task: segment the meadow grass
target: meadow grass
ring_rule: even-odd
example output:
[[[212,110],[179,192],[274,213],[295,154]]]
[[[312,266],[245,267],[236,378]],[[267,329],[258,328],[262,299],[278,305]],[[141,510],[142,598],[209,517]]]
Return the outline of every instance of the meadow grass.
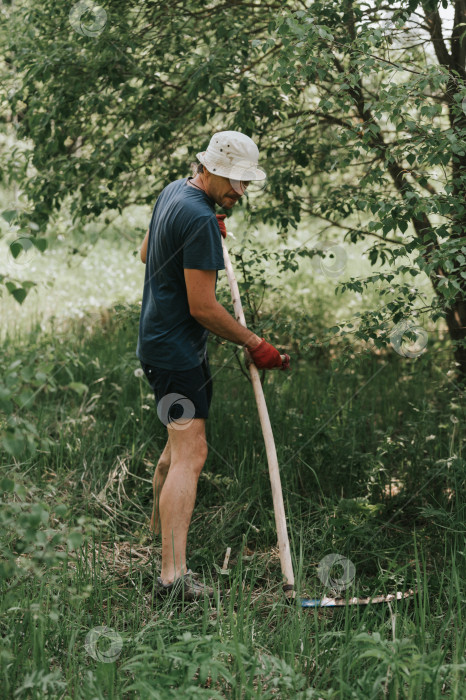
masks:
[[[1,692],[4,697],[57,698],[422,698],[465,697],[464,573],[464,406],[457,386],[447,375],[452,358],[439,343],[415,360],[348,344],[342,352],[333,346],[297,353],[291,373],[269,372],[264,376],[264,390],[274,430],[299,596],[320,597],[332,593],[317,576],[319,562],[329,553],[343,555],[355,565],[355,578],[342,594],[363,596],[415,589],[415,595],[403,601],[357,608],[309,610],[288,604],[283,598],[271,493],[264,446],[251,387],[232,355],[232,344],[208,341],[215,392],[207,427],[209,455],[201,476],[188,544],[188,563],[224,594],[212,604],[157,600],[153,585],[160,568],[160,542],[148,532],[153,469],[167,437],[146,379],[133,374],[139,365],[135,352],[139,305],[122,304],[69,321],[51,334],[38,326],[25,337],[9,337],[3,348],[3,363],[33,365],[48,356],[56,387],[46,382],[26,409],[51,446],[21,460],[4,453],[1,466],[2,510]],[[227,546],[233,550],[227,573],[220,573]]]
[[[264,315],[267,336],[292,354],[292,372],[266,372],[263,385],[277,447],[298,596],[319,598],[334,593],[318,576],[320,561],[331,553],[351,560],[356,575],[341,595],[366,596],[415,589],[412,598],[387,604],[319,610],[290,605],[283,597],[272,501],[265,451],[252,389],[233,354],[232,344],[208,340],[215,392],[207,427],[209,457],[201,475],[188,543],[188,563],[224,594],[212,604],[157,600],[153,584],[160,571],[160,541],[149,533],[153,470],[167,438],[146,379],[134,374],[139,365],[135,352],[144,269],[136,255],[151,211],[136,211],[120,221],[125,237],[117,227],[73,233],[66,218],[56,221],[46,256],[8,262],[10,275],[39,282],[20,310],[11,297],[2,298],[2,382],[21,385],[19,416],[38,428],[38,451],[20,458],[5,450],[1,460],[1,696],[11,698],[324,698],[462,698],[465,680],[464,583],[464,394],[452,378],[452,354],[441,323],[429,327],[429,350],[414,360],[353,342],[350,335],[329,345],[307,344],[309,336],[378,303],[375,293],[334,295],[335,281],[321,274],[309,260],[302,260],[298,271],[279,281],[270,262],[265,279],[281,292],[268,300],[276,319]],[[362,276],[372,271],[363,244],[349,246],[345,277]],[[249,234],[249,247],[264,245],[277,250],[284,244],[262,227]],[[240,216],[229,225],[236,233],[235,249],[245,243]],[[218,300],[230,303],[225,277],[219,276]],[[427,279],[416,278],[417,286],[429,301],[433,294]],[[301,230],[288,244],[302,245],[308,234]],[[227,547],[232,547],[228,571],[221,569]],[[94,246],[87,256],[76,252],[90,241]],[[248,288],[247,280],[238,275],[242,293]],[[331,575],[337,579],[343,572],[336,565]]]

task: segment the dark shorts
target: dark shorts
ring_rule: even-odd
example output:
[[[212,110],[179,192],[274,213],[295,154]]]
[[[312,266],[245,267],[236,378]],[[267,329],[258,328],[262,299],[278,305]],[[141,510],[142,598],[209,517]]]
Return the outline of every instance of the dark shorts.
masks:
[[[152,366],[140,361],[143,370],[154,392],[157,403],[157,412],[160,419],[165,425],[178,419],[207,418],[212,397],[212,380],[207,356],[202,364],[192,369],[186,370],[172,370]]]

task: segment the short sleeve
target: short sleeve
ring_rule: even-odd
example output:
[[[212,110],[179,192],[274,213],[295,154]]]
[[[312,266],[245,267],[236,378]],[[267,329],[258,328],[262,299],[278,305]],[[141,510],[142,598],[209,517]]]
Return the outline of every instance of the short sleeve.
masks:
[[[183,236],[184,240],[183,245],[183,267],[188,269],[215,270],[225,269],[221,239],[221,235],[215,215],[196,218],[188,227]]]

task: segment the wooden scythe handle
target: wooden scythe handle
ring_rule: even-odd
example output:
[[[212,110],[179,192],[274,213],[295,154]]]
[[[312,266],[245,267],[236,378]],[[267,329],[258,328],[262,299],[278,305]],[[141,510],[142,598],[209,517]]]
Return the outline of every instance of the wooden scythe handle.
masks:
[[[254,364],[246,348],[244,348],[245,357],[250,361],[249,369],[257,405],[260,421],[265,443],[272,493],[281,567],[284,580],[283,589],[287,598],[295,598],[294,583],[294,577],[288,536],[278,462],[272,430],[258,370]],[[226,246],[222,237],[222,243],[225,266],[232,297],[236,320],[246,327],[238,286]]]

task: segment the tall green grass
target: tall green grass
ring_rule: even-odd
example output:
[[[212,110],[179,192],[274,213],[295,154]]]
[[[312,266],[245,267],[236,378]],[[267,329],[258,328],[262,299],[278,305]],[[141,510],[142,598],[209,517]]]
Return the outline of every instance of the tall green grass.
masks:
[[[20,309],[11,297],[2,297],[1,377],[19,383],[23,405],[16,416],[37,426],[39,450],[30,455],[0,454],[1,696],[7,698],[325,698],[462,698],[465,680],[464,583],[464,395],[451,377],[452,354],[440,324],[429,328],[428,352],[413,360],[356,344],[349,335],[335,344],[309,344],[313,334],[379,303],[377,293],[334,295],[335,281],[321,274],[309,260],[303,260],[298,271],[279,281],[271,262],[264,279],[281,292],[267,297],[264,334],[292,354],[292,372],[266,372],[263,384],[276,442],[299,596],[333,595],[318,577],[318,564],[332,552],[352,561],[357,575],[342,595],[366,596],[413,588],[416,595],[398,602],[358,608],[311,610],[289,605],[283,598],[275,525],[265,451],[251,386],[232,355],[232,344],[208,341],[215,392],[207,427],[209,457],[200,479],[188,544],[188,563],[224,594],[212,604],[156,600],[153,583],[160,570],[160,543],[149,534],[153,470],[166,439],[166,430],[156,417],[154,397],[145,378],[134,375],[139,365],[135,352],[144,269],[136,254],[151,213],[137,209],[106,229],[94,225],[73,229],[66,212],[54,222],[48,253],[22,266],[9,260],[10,272],[39,283]],[[238,238],[228,244],[236,251],[248,236],[249,245],[277,250],[284,244],[269,230],[246,231],[241,215],[228,224]],[[349,247],[345,277],[367,275],[371,270],[363,243]],[[219,275],[218,299],[230,305],[224,274]],[[416,284],[428,301],[433,296],[427,279]],[[310,237],[303,229],[288,242],[299,246]],[[221,569],[227,546],[232,552],[227,572]],[[242,293],[249,287],[237,266]]]
[[[439,343],[415,360],[354,346],[319,348],[296,352],[291,373],[267,372],[263,384],[276,442],[299,595],[319,597],[330,594],[317,575],[318,563],[331,552],[351,559],[357,574],[343,595],[365,596],[415,588],[415,595],[403,601],[360,608],[309,610],[289,605],[283,598],[271,495],[265,452],[252,390],[232,356],[232,345],[208,341],[214,381],[214,396],[207,428],[209,455],[199,482],[198,495],[188,542],[190,567],[200,572],[224,595],[211,604],[156,600],[153,586],[160,567],[160,543],[148,533],[153,469],[166,439],[147,380],[134,374],[139,365],[135,353],[139,306],[120,304],[106,312],[85,315],[47,334],[39,328],[3,347],[3,363],[19,360],[25,366],[49,356],[57,389],[43,388],[25,410],[52,444],[23,461],[4,453],[1,464],[2,511],[1,692],[4,697],[51,698],[409,698],[463,698],[466,668],[464,618],[465,579],[464,408],[458,389],[448,375],[449,357]],[[233,549],[228,572],[220,573],[226,547]]]

